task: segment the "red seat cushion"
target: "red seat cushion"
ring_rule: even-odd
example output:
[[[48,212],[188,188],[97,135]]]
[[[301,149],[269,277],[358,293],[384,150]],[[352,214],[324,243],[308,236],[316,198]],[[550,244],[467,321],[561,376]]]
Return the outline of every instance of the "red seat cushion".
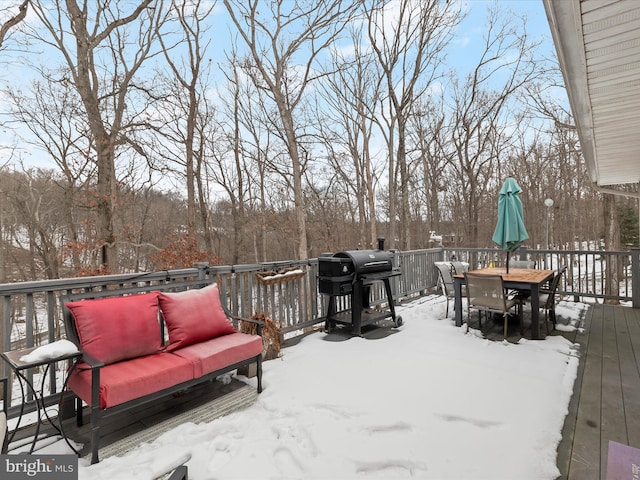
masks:
[[[191,362],[173,354],[165,353],[156,354],[107,365],[101,369],[100,382],[100,408],[104,409],[147,395],[192,379],[193,375],[193,366]],[[91,370],[83,369],[81,363],[73,372],[68,381],[68,386],[74,391],[76,395],[89,405],[91,405]]]
[[[159,302],[169,335],[169,343],[166,350],[170,352],[180,348],[213,338],[236,332],[226,315],[221,304],[217,284],[213,284],[203,288],[174,293],[167,293],[163,292],[159,294]]]
[[[158,292],[153,292],[126,296],[68,302],[64,305],[71,311],[74,318],[82,350],[106,364],[110,364],[123,360],[151,354],[161,351],[163,347],[158,316]]]
[[[173,352],[177,356],[183,357],[193,363],[194,371],[194,377],[199,377],[215,371],[222,368],[261,354],[263,347],[262,339],[260,336],[241,333],[237,332],[182,348]]]

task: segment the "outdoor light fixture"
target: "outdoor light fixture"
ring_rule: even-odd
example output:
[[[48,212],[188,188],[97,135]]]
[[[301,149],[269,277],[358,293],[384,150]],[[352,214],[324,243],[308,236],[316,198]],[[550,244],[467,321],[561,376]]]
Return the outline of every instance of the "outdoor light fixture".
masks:
[[[546,248],[548,251],[549,247],[549,222],[550,208],[554,205],[554,201],[550,198],[546,198],[544,201],[544,205],[547,207],[546,224]]]

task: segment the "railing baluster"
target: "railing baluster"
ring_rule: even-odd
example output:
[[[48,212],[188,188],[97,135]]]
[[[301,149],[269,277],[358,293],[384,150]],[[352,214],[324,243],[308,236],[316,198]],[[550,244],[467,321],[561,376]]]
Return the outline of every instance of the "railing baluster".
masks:
[[[3,351],[12,350],[12,325],[18,321],[25,321],[26,343],[30,345],[54,341],[61,338],[59,300],[61,295],[76,292],[95,292],[97,296],[105,289],[122,288],[124,293],[148,291],[158,284],[175,283],[177,290],[218,280],[222,298],[235,316],[250,317],[256,312],[263,312],[275,321],[283,323],[283,331],[290,332],[305,326],[322,323],[326,313],[327,297],[318,293],[317,280],[317,259],[310,260],[233,266],[211,266],[200,264],[193,268],[166,271],[25,282],[0,285],[0,294],[3,300],[0,338]],[[561,296],[573,296],[575,301],[585,298],[632,300],[634,308],[640,308],[640,287],[636,293],[632,287],[640,280],[640,248],[630,251],[538,250],[523,248],[518,253],[536,261],[540,267],[546,261],[549,268],[557,269],[561,265],[567,265],[568,269],[559,292]],[[391,280],[393,297],[396,301],[413,296],[423,295],[437,287],[437,273],[433,265],[434,261],[448,260],[455,256],[457,260],[469,262],[472,269],[485,266],[490,262],[504,262],[505,256],[500,249],[435,248],[403,252],[397,251],[392,254],[394,267],[400,268],[402,275]],[[302,278],[269,285],[257,281],[255,272],[299,265],[308,272]],[[386,301],[386,296],[380,287],[371,288],[371,306]],[[343,311],[351,308],[349,295],[337,298],[336,308]],[[39,332],[35,323],[46,307],[46,322],[39,324],[48,331]],[[51,393],[57,392],[56,372],[52,371],[49,383]],[[5,377],[8,373],[4,364],[0,372]]]
[[[631,278],[632,302],[633,308],[640,308],[640,287],[635,287],[636,285],[640,285],[640,249],[636,248],[631,248]],[[629,290],[627,290],[626,294],[629,295]]]
[[[11,295],[3,295],[2,318],[2,332],[0,332],[0,338],[3,351],[11,351]],[[0,369],[3,378],[9,378],[7,395],[8,393],[8,398],[2,400],[6,403],[7,407],[11,407],[12,402],[11,401],[13,389],[13,383],[11,380],[11,372],[8,366],[3,361]]]

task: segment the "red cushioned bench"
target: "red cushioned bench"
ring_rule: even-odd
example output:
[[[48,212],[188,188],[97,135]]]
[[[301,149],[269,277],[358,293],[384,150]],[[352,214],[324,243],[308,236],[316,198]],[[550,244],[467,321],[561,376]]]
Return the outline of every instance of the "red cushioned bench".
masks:
[[[64,314],[67,337],[77,345],[83,354],[70,371],[67,386],[76,396],[76,414],[78,425],[82,425],[82,401],[90,408],[91,436],[91,463],[99,462],[100,424],[105,417],[185,389],[246,365],[257,363],[257,392],[262,392],[262,354],[261,321],[231,317],[222,306],[217,285],[213,284],[204,287],[178,292],[154,291],[143,293],[77,300],[64,302]],[[237,330],[239,320],[258,324],[258,335],[241,333]],[[118,291],[112,291],[110,295],[118,295]]]

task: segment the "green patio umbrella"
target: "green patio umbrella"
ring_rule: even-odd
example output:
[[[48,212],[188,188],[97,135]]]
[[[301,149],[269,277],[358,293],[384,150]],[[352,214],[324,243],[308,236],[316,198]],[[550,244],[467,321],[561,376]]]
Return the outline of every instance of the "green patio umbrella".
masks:
[[[495,231],[493,235],[492,240],[507,252],[507,274],[509,270],[509,254],[517,249],[529,237],[524,224],[522,203],[518,195],[522,190],[514,178],[510,177],[505,180],[499,194],[498,207],[498,219]]]

